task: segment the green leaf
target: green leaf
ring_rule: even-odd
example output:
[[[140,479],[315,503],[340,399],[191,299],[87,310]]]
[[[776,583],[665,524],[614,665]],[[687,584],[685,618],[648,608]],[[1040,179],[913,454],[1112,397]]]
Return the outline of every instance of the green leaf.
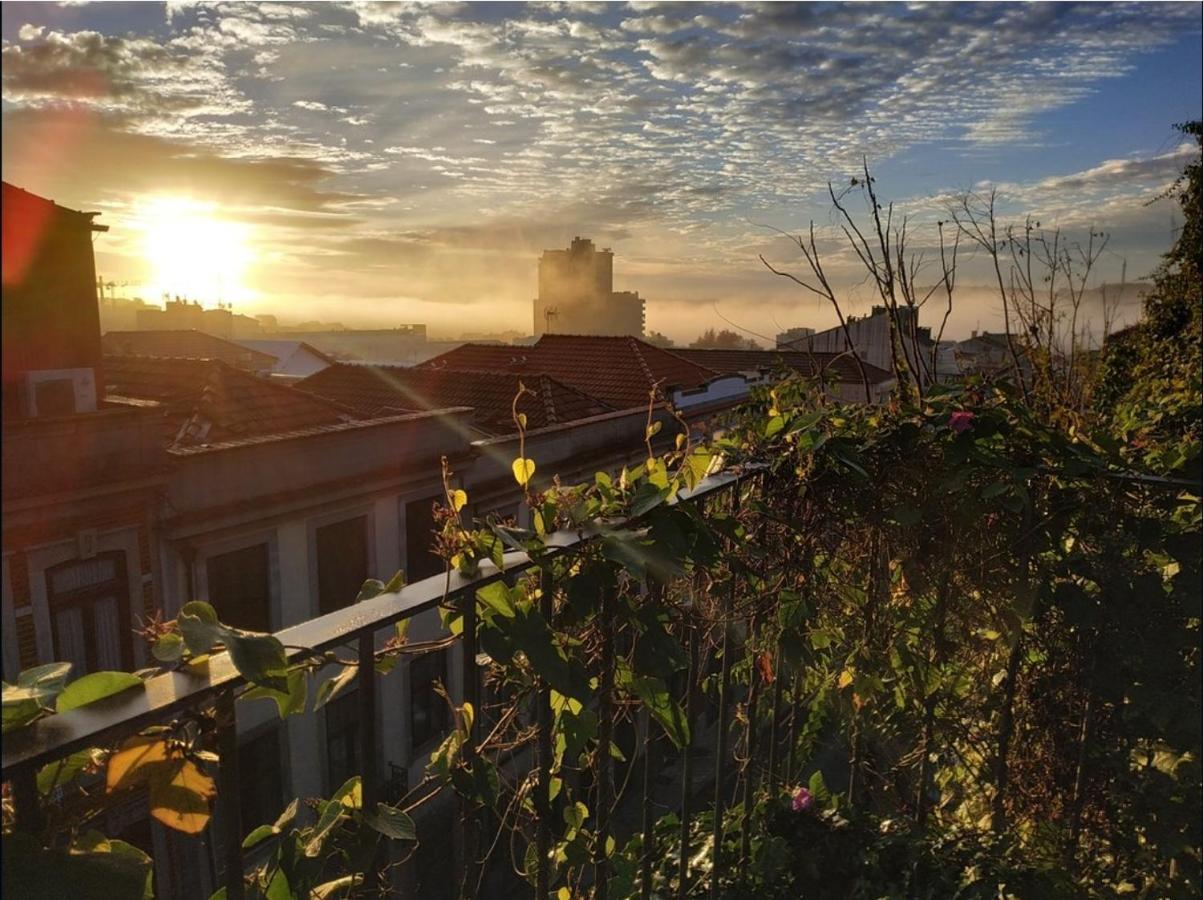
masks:
[[[185,648],[184,640],[180,634],[175,632],[168,632],[159,637],[153,646],[151,652],[155,659],[165,663],[173,663],[182,658]]]
[[[29,688],[15,688],[5,683],[3,690],[2,711],[3,720],[2,727],[2,733],[7,733],[30,723],[42,715],[43,708],[39,700],[39,693]]]
[[[44,797],[57,787],[70,782],[90,766],[99,765],[104,756],[104,752],[96,748],[86,748],[57,761],[47,764],[40,769],[36,777],[37,791]]]
[[[303,669],[289,671],[287,678],[287,691],[281,691],[265,686],[254,686],[241,695],[242,699],[270,699],[276,702],[280,718],[304,712],[307,700],[308,680]]]
[[[377,579],[371,578],[364,581],[356,597],[356,603],[373,598],[377,596],[385,591],[385,583]]]
[[[336,677],[326,680],[320,685],[316,695],[314,706],[315,711],[321,708],[345,690],[358,674],[358,664],[345,666]]]
[[[672,697],[663,681],[659,678],[652,676],[630,676],[629,686],[679,749],[685,746],[690,742],[690,729],[683,711],[680,706]]]
[[[251,683],[267,687],[285,693],[289,692],[287,657],[282,643],[272,635],[252,633],[230,628],[221,628],[221,636],[233,663],[238,672]]]
[[[374,813],[365,813],[363,817],[366,824],[382,835],[393,840],[416,841],[416,832],[413,820],[401,810],[379,802]]]
[[[86,675],[69,684],[56,699],[56,711],[62,713],[88,705],[102,699],[122,692],[131,688],[143,686],[143,681],[131,673],[112,671],[101,671]]]
[[[57,662],[38,666],[21,672],[18,676],[17,687],[51,691],[57,694],[61,689],[72,668],[72,664],[68,662]]]
[[[204,601],[190,601],[182,607],[176,621],[188,651],[193,655],[207,654],[221,638],[222,629],[214,608]]]
[[[295,896],[289,883],[286,872],[283,868],[277,868],[273,874],[265,893],[265,900],[295,900]]]
[[[665,501],[669,493],[667,489],[658,487],[650,482],[645,482],[638,487],[632,498],[632,503],[630,511],[631,516],[640,517]]]

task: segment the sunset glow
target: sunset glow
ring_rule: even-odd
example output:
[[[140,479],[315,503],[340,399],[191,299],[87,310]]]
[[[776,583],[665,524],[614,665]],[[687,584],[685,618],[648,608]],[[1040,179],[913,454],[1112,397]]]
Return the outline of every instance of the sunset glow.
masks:
[[[218,216],[215,206],[180,197],[158,196],[139,204],[137,220],[142,233],[142,248],[149,271],[150,296],[158,297],[164,294],[183,297],[205,303],[247,301],[253,294],[244,281],[254,258],[251,229],[244,224]]]

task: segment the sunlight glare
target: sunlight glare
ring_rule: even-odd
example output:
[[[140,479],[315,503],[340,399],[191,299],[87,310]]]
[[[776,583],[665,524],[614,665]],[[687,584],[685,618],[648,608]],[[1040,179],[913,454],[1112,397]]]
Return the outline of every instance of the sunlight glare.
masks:
[[[157,196],[143,202],[138,215],[143,231],[143,252],[149,266],[149,281],[155,297],[168,294],[206,303],[250,300],[253,294],[244,281],[255,255],[251,243],[251,228],[244,224],[219,217],[216,205],[179,197]]]

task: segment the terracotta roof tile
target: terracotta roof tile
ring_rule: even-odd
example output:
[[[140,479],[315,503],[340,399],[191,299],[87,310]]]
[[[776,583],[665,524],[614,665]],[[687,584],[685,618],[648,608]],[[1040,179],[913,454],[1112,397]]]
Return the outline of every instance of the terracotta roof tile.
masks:
[[[104,370],[107,392],[125,397],[158,401],[166,411],[168,446],[184,447],[218,443],[254,436],[270,435],[343,422],[355,418],[348,410],[331,402],[238,369],[219,360],[114,356],[106,357]]]
[[[721,373],[632,337],[585,336],[548,334],[529,347],[467,344],[420,364],[423,369],[483,367],[527,375],[537,373],[546,374],[618,409],[646,406],[650,390],[658,383],[663,392],[676,388],[695,388],[708,382]]]
[[[750,371],[771,371],[786,366],[808,377],[814,377],[821,371],[841,382],[860,383],[862,379],[855,360],[851,356],[842,353],[790,350],[757,350],[674,348],[668,352],[722,373],[732,373]],[[892,374],[872,364],[864,363],[865,372],[872,385],[892,379]]]
[[[417,368],[353,365],[333,365],[297,383],[298,388],[338,402],[362,415],[373,416],[405,409],[434,409],[458,406],[473,407],[473,422],[483,431],[493,434],[513,434],[512,407],[520,379],[533,394],[526,394],[519,400],[518,409],[527,416],[527,427],[532,429],[588,417],[610,411],[610,406],[546,375],[446,368]]]
[[[127,356],[202,359],[217,359],[239,368],[254,371],[268,371],[277,364],[277,356],[195,330],[109,331],[102,336],[102,349],[106,356]]]

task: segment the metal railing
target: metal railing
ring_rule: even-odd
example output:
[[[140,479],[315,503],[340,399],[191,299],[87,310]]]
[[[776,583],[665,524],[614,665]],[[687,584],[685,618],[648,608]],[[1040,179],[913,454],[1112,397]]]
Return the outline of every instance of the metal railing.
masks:
[[[238,746],[234,709],[237,690],[248,685],[224,652],[215,653],[204,667],[186,667],[149,677],[140,691],[128,691],[85,707],[41,719],[4,737],[2,778],[11,784],[18,830],[35,832],[41,824],[35,778],[39,768],[86,747],[107,745],[190,710],[215,707],[219,762],[216,825],[221,830],[226,900],[239,900],[246,894],[239,800]],[[501,569],[486,560],[474,579],[453,572],[428,578],[277,632],[291,663],[314,653],[355,644],[361,677],[357,694],[363,805],[372,810],[382,794],[377,749],[376,634],[396,623],[443,606],[462,611],[461,700],[478,708],[479,677],[475,593],[500,578],[509,581],[539,565],[524,552],[507,552]],[[700,742],[693,729],[699,713],[699,686],[709,661],[701,659],[699,629],[691,623],[682,639],[688,657],[683,706],[690,737],[674,760],[667,758],[648,718],[642,737],[642,785],[638,808],[644,851],[638,877],[640,896],[651,897],[655,853],[654,777],[676,765],[680,774],[677,896],[687,896],[697,788],[695,764]],[[713,799],[711,896],[717,896],[722,865],[721,852],[733,753],[728,736],[732,723],[732,663],[734,651],[731,627],[723,626],[713,738]],[[547,897],[550,889],[548,857],[554,839],[550,798],[553,743],[550,689],[544,680],[538,689],[534,741],[536,844],[538,849],[537,896]],[[595,897],[607,898],[610,865],[605,855],[615,797],[610,746],[614,738],[615,713],[611,706],[612,683],[599,684],[596,848],[592,880]],[[780,758],[781,682],[772,691],[768,751],[757,747],[756,678],[750,678],[746,706],[747,727],[739,776],[745,819],[756,790],[756,772],[788,777],[792,754],[787,747],[783,772]],[[764,473],[759,467],[711,475],[669,502],[705,503],[728,491],[737,511],[743,486]],[[464,885],[475,885],[477,824],[461,805],[458,841],[465,870]],[[552,553],[577,550],[601,537],[600,529],[550,534],[547,545]],[[549,567],[541,568],[543,617],[551,621],[552,589]],[[479,739],[479,715],[471,725],[463,753],[470,759]],[[730,614],[737,589],[731,577],[721,606]],[[614,655],[613,630],[603,629],[602,655]],[[616,598],[602,597],[602,619]]]

